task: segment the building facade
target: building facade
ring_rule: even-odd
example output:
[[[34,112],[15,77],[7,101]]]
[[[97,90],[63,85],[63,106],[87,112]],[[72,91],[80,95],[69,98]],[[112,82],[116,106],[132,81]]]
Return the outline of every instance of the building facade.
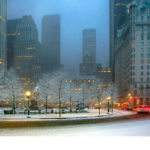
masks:
[[[17,26],[21,21],[21,19],[16,19],[14,20],[8,20],[7,23],[7,68],[8,70],[13,67],[14,67],[14,46],[16,45],[14,45],[16,41],[16,36],[17,38],[16,31]]]
[[[23,87],[26,89],[33,89],[40,75],[41,71],[41,67],[39,61],[40,48],[40,44],[38,40],[38,32],[32,16],[23,16],[23,17],[20,22],[17,26],[16,31],[15,54],[14,52],[14,56],[15,56],[14,62],[16,71],[20,78],[23,84]]]
[[[120,89],[120,93],[121,97],[127,100],[128,98],[129,92],[132,96],[132,105],[146,104],[150,105],[150,91],[149,93],[150,85],[150,1],[148,0],[143,0],[138,3],[134,0],[128,7],[128,17],[129,15],[128,23],[128,27],[124,28],[124,30],[122,35],[120,39],[117,43],[119,45],[117,49],[116,50],[116,83],[117,84],[119,89]]]
[[[1,0],[0,3],[0,84],[3,84],[5,75],[6,75],[7,67],[7,22],[6,18],[7,12],[7,0]]]
[[[60,66],[60,16],[58,15],[47,15],[49,16],[44,16],[42,22],[42,38],[43,56],[43,72],[52,72],[58,70]]]
[[[127,4],[131,2],[133,0],[110,0],[110,29],[110,68],[111,66],[113,80],[115,80],[115,73],[114,75],[115,69],[115,41],[117,37],[118,35],[119,37],[120,32],[119,32],[122,28],[122,26],[126,23],[127,17]]]
[[[104,84],[111,84],[112,82],[112,73],[110,68],[106,67],[102,67],[98,69],[97,68],[96,77]]]
[[[83,75],[95,75],[96,71],[96,30],[94,29],[87,29],[83,30],[83,49],[82,60],[82,64],[80,64],[80,74]]]

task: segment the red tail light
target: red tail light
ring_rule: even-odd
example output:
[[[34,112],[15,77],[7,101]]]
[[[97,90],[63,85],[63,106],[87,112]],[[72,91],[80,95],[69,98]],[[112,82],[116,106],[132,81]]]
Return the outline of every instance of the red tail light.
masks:
[[[149,111],[149,108],[147,106],[146,111]]]

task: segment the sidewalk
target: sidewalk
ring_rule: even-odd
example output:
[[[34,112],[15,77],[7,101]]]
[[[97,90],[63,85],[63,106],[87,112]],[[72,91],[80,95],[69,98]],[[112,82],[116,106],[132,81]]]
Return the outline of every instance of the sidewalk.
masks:
[[[22,114],[8,115],[1,114],[0,117],[0,128],[12,128],[29,127],[33,127],[52,126],[57,126],[81,124],[82,124],[101,123],[119,121],[120,120],[129,119],[132,115],[133,117],[137,114],[135,112],[118,110],[115,109],[113,113],[111,113],[107,114],[107,110],[101,110],[101,115],[99,116],[98,110],[96,110],[92,109],[94,110],[89,110],[89,113],[80,113],[66,114],[62,114],[61,118],[60,119],[59,114],[44,114],[30,115],[30,118],[27,118],[27,115]]]
[[[107,112],[107,110],[101,110],[100,113],[100,117],[99,114],[99,110],[95,109],[90,109],[88,113],[75,113],[61,114],[61,117],[60,119],[59,114],[31,114],[29,119],[28,117],[27,119],[27,114],[18,114],[8,115],[0,114],[0,121],[8,120],[11,121],[16,120],[14,121],[20,120],[18,121],[23,120],[27,120],[25,121],[31,120],[29,121],[34,120],[42,120],[40,119],[45,120],[43,119],[47,120],[48,118],[48,120],[53,119],[51,120],[57,119],[55,120],[59,119],[59,121],[62,117],[62,119],[78,119],[76,118],[80,119],[87,118],[102,117],[119,116],[124,116],[133,115],[137,113],[130,111],[124,111],[116,109],[114,109],[113,114],[111,111],[108,115]]]

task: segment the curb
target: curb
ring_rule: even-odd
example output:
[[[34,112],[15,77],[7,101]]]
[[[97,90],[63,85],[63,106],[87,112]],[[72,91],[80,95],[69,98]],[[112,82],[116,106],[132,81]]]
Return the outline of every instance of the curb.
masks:
[[[34,127],[51,126],[57,126],[70,125],[87,124],[101,123],[112,122],[123,120],[136,118],[137,115],[133,114],[131,115],[114,116],[112,115],[111,117],[105,116],[101,117],[97,116],[93,117],[75,118],[60,118],[62,119],[56,118],[41,118],[37,120],[35,117],[33,120],[33,118],[26,120],[8,120],[0,121],[0,128],[8,128],[25,127]]]

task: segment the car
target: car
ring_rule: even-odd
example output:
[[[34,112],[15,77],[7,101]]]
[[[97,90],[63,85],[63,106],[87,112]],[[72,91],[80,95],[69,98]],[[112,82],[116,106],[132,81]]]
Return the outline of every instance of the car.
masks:
[[[149,106],[145,105],[141,105],[136,108],[137,113],[149,113],[150,111],[150,110]]]
[[[13,109],[11,108],[4,108],[4,114],[13,114]]]
[[[69,113],[71,111],[68,109],[64,109],[64,113]]]
[[[122,110],[129,110],[129,106],[127,104],[123,104],[121,107]]]

